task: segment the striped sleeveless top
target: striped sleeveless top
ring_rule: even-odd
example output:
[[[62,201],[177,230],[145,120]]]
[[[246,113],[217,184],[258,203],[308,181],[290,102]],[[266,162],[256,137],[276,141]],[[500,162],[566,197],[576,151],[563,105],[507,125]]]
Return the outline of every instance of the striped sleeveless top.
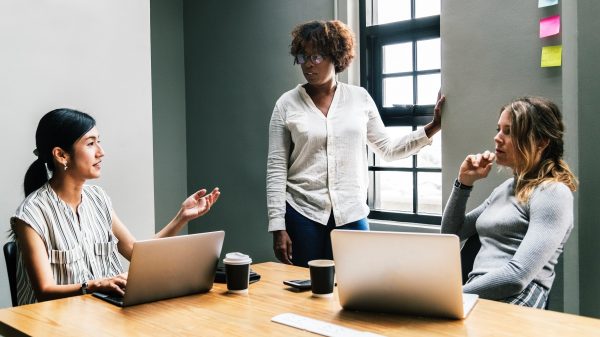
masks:
[[[99,186],[84,185],[82,192],[82,199],[77,211],[79,218],[67,204],[61,200],[47,182],[40,188],[29,195],[18,208],[15,214],[11,219],[11,226],[15,225],[17,219],[23,221],[39,234],[46,247],[48,259],[56,284],[61,285],[82,283],[89,280],[115,276],[123,272],[117,248],[117,240],[112,231],[111,202],[107,194]],[[17,261],[17,296],[19,305],[37,302],[19,250]]]

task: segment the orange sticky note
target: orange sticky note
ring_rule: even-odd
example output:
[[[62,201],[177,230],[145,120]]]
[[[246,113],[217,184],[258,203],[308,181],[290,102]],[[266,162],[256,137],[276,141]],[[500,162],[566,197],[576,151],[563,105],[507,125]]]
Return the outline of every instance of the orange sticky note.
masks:
[[[540,30],[539,37],[542,38],[558,34],[560,31],[560,15],[556,15],[549,17],[540,19]]]
[[[556,67],[562,65],[562,44],[557,46],[546,46],[542,48],[541,59],[541,67]]]

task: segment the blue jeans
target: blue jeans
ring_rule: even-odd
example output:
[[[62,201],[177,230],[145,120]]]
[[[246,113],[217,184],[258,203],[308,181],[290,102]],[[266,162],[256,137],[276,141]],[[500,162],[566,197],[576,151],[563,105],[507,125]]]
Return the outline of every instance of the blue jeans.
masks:
[[[333,215],[331,215],[326,226],[307,218],[298,212],[288,204],[286,202],[286,209],[285,220],[287,232],[292,242],[292,263],[297,266],[307,267],[310,260],[319,259],[333,259],[330,232],[334,229],[361,230],[369,230],[369,225],[366,218],[337,227]]]

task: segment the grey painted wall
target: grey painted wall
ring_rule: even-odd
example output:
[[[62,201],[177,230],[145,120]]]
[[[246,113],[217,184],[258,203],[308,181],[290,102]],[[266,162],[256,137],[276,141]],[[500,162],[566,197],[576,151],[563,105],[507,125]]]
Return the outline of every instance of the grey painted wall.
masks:
[[[597,16],[600,11],[600,1],[578,1],[577,6],[577,26],[579,35],[577,52],[578,58],[578,70],[577,83],[579,127],[579,177],[580,181],[579,202],[580,292],[580,314],[589,316],[600,317],[600,269],[598,240],[600,236],[600,227],[597,210],[600,203],[600,180],[597,175],[600,170],[600,161],[598,155],[598,146],[600,139],[598,128],[600,124],[600,115],[598,105],[598,92],[600,92],[600,66],[597,59],[600,54],[600,45],[598,41],[598,33],[600,26]]]
[[[569,154],[571,167],[576,170],[581,164],[579,160],[579,146],[580,138],[578,128],[578,103],[579,99],[578,82],[578,45],[577,26],[578,18],[576,1],[564,1],[562,5],[562,15],[563,57],[562,76],[563,114],[568,126],[566,135],[565,152]],[[579,211],[582,207],[580,201],[580,193],[575,193],[575,202],[576,208],[574,213],[576,225],[573,230],[565,248],[562,260],[566,261],[563,272],[564,280],[564,311],[574,313],[580,313],[580,290],[579,255],[580,251],[579,242]]]
[[[442,4],[441,29],[442,45],[442,86],[447,98],[443,123],[443,172],[444,200],[447,200],[453,181],[456,177],[460,164],[467,154],[494,149],[493,139],[501,106],[518,96],[527,95],[538,95],[550,98],[561,106],[562,102],[562,83],[561,68],[540,68],[541,46],[555,42],[560,43],[560,37],[542,41],[539,38],[539,19],[559,11],[561,8],[538,9],[536,1],[507,0],[503,1],[445,0]],[[483,201],[496,186],[509,177],[510,171],[492,171],[487,179],[477,182],[468,206],[470,210]],[[551,295],[551,307],[561,311],[563,304],[563,279],[560,267]],[[566,126],[568,131],[576,120],[566,118]],[[566,159],[576,170],[577,166],[567,152]],[[570,143],[567,148],[574,148]]]
[[[36,125],[43,114],[56,107],[73,107],[92,114],[97,120],[105,153],[102,178],[89,183],[101,185],[110,195],[117,213],[137,238],[149,238],[154,231],[153,171],[151,110],[150,21],[148,0],[123,1],[119,0],[94,1],[64,0],[58,5],[54,2],[34,2],[10,0],[0,2],[0,139],[0,143],[7,145],[0,169],[0,241],[2,245],[7,241],[8,219],[23,199],[22,180],[28,166],[33,160],[34,138]],[[11,306],[4,258],[0,258],[0,307]]]
[[[268,124],[275,101],[283,93],[303,81],[302,75],[293,65],[289,53],[290,33],[294,26],[306,20],[333,18],[333,1],[296,0],[216,1],[184,1],[184,16],[187,130],[188,192],[200,186],[220,186],[222,197],[208,215],[190,224],[190,233],[220,229],[226,230],[224,251],[238,251],[249,253],[256,262],[274,259],[271,235],[267,233],[265,181],[268,140]]]
[[[183,26],[183,0],[150,0],[152,68],[152,97],[153,109],[152,113],[154,162],[154,180],[155,194],[154,198],[155,212],[155,230],[158,231],[173,218],[187,194],[186,122],[185,89],[184,47]],[[187,227],[180,232],[186,234]]]

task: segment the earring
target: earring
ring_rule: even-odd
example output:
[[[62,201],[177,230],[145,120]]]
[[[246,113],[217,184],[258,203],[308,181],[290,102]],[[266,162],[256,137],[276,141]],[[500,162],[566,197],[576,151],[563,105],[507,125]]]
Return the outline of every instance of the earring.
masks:
[[[64,171],[66,171],[68,167],[66,163],[64,163]]]

